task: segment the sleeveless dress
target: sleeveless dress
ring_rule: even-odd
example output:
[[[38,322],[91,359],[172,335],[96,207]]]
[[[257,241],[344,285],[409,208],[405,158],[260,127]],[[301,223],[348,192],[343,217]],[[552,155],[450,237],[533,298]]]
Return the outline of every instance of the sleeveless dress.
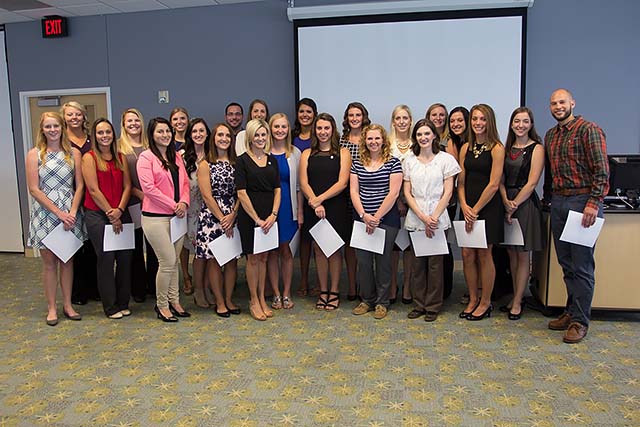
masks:
[[[523,202],[513,214],[511,218],[517,218],[522,229],[524,240],[524,246],[515,246],[511,248],[521,251],[539,251],[543,249],[545,245],[545,236],[542,217],[541,204],[538,195],[534,190],[528,199]],[[506,154],[504,170],[505,186],[508,199],[512,201],[527,182],[531,167],[531,163],[534,149],[540,143],[536,142],[521,148],[512,147]]]
[[[73,165],[66,162],[64,152],[46,152],[44,165],[39,158],[38,163],[39,187],[50,200],[59,208],[64,211],[70,211],[75,191],[75,173]],[[62,221],[54,214],[42,206],[37,200],[33,199],[30,218],[28,245],[34,248],[44,248],[43,239],[55,229]],[[83,231],[82,211],[78,210],[75,224],[72,230],[75,236],[83,242],[86,236]]]
[[[490,151],[484,151],[476,158],[471,149],[471,142],[464,160],[465,174],[465,194],[467,204],[472,207],[476,204],[485,188],[489,183],[493,160]],[[500,195],[498,191],[478,214],[478,220],[485,220],[485,227],[487,244],[500,244],[504,239],[504,210]],[[461,211],[459,219],[464,220],[464,217]]]
[[[321,194],[332,186],[338,181],[340,172],[340,154],[332,154],[329,152],[317,152],[309,157],[308,162],[307,171],[308,183],[316,195]],[[323,204],[326,214],[326,218],[339,235],[345,242],[349,242],[353,221],[348,213],[347,198],[347,189],[332,198],[325,201]],[[314,211],[305,201],[304,206],[304,221],[302,229],[303,233],[309,235],[309,231],[319,220]]]
[[[237,197],[234,176],[235,167],[226,161],[220,161],[215,163],[209,163],[211,190],[212,188],[212,195],[223,214],[227,215],[231,213],[236,202]],[[199,205],[198,225],[195,250],[197,259],[213,259],[214,257],[208,246],[212,241],[219,237],[224,233],[219,221],[209,209],[203,200]]]
[[[235,172],[235,183],[237,190],[245,189],[249,197],[255,211],[260,218],[266,218],[273,211],[274,189],[280,187],[280,181],[278,167],[276,159],[271,154],[267,155],[267,161],[266,166],[262,167],[258,166],[253,160],[248,153],[244,153],[237,160]],[[253,254],[254,250],[254,229],[256,226],[254,220],[247,214],[241,205],[238,216],[238,227],[240,232],[243,252],[246,254]]]
[[[291,241],[298,228],[298,222],[293,220],[293,212],[292,203],[290,195],[290,171],[285,152],[282,154],[272,154],[277,161],[280,175],[281,201],[277,219],[279,236],[279,242],[282,243]]]
[[[191,252],[195,252],[196,238],[198,227],[199,216],[203,202],[203,199],[198,185],[197,174],[197,170],[189,174],[190,204],[187,210],[187,234],[184,240],[183,246]]]

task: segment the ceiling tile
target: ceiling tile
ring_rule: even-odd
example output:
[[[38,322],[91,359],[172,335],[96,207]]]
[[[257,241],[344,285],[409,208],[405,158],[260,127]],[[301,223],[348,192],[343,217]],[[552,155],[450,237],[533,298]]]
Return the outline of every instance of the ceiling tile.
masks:
[[[43,2],[48,4],[52,6],[58,7],[75,6],[80,5],[97,4],[102,3],[98,0],[40,0]]]
[[[126,1],[120,0],[115,1],[101,0],[106,4],[119,10],[123,12],[136,12],[143,11],[165,9],[169,8],[155,0],[130,0]]]
[[[1,12],[0,13],[0,23],[4,23],[23,22],[32,20],[32,18],[28,17],[19,14],[8,12],[3,12],[5,11]]]
[[[106,5],[102,3],[95,3],[97,4],[92,4],[73,6],[67,6],[63,8],[65,10],[75,15],[79,16],[98,15],[118,13],[122,13],[120,11],[112,7]]]
[[[171,8],[189,7],[206,6],[216,5],[216,0],[157,0],[161,3]]]
[[[217,3],[221,5],[227,4],[242,3],[252,2],[263,1],[261,0],[216,0]],[[42,0],[45,1],[47,0]]]
[[[56,8],[47,8],[43,9],[38,9],[18,11],[15,12],[36,20],[40,19],[46,16],[54,15],[67,16],[73,16],[73,13],[68,12],[64,10]]]

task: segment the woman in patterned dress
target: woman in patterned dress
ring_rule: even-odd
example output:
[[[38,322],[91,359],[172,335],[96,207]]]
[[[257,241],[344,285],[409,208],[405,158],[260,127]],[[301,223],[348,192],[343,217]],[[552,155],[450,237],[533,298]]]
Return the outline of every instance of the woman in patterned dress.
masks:
[[[240,309],[231,301],[237,274],[237,260],[233,259],[223,266],[219,265],[208,246],[213,240],[225,234],[229,237],[233,236],[239,204],[237,197],[234,178],[235,166],[235,150],[231,147],[233,131],[226,123],[218,123],[213,129],[205,159],[198,165],[198,183],[203,202],[200,209],[196,242],[196,260],[206,262],[208,280],[216,300],[216,313],[222,317],[227,317],[231,314],[240,314]]]
[[[81,240],[84,238],[79,210],[84,189],[82,177],[80,152],[72,147],[66,137],[62,117],[55,112],[45,112],[41,116],[35,147],[28,152],[26,160],[27,183],[30,194],[34,199],[31,211],[28,245],[39,250],[43,261],[43,283],[48,305],[47,325],[54,326],[58,323],[56,300],[56,292],[59,272],[63,303],[63,313],[68,319],[81,320],[81,316],[76,312],[71,303],[71,296],[73,276],[73,262],[71,257],[65,264],[55,254],[44,246],[42,240],[62,222],[64,230],[72,230],[75,236]]]
[[[199,216],[203,201],[199,188],[197,174],[198,164],[202,162],[209,150],[209,144],[210,130],[203,118],[194,118],[189,123],[186,129],[182,154],[189,181],[191,203],[187,211],[187,218],[188,230],[184,242],[184,247],[181,253],[181,264],[183,272],[183,277],[187,278],[189,274],[189,253],[195,253],[195,245]],[[195,304],[202,308],[208,308],[210,304],[206,297],[205,288],[206,279],[205,274],[206,264],[203,259],[195,258],[193,262],[193,277],[194,299]]]
[[[344,113],[342,122],[343,130],[340,142],[340,146],[347,149],[351,156],[352,163],[359,159],[359,147],[362,129],[371,123],[366,107],[361,102],[352,102],[347,105]],[[349,291],[347,297],[349,301],[354,301],[357,297],[357,283],[356,279],[357,269],[357,259],[355,249],[347,244],[344,249],[344,256],[347,269],[347,276],[349,283]],[[348,196],[349,214],[353,218],[353,207]],[[350,194],[347,186],[346,194]]]

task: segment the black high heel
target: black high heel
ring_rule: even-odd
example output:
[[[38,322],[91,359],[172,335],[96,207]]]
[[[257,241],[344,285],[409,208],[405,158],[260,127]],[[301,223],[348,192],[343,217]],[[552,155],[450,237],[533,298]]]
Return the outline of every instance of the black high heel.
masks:
[[[483,319],[486,317],[491,317],[491,313],[493,309],[493,308],[492,304],[490,304],[485,311],[481,314],[477,316],[473,315],[472,313],[467,316],[466,319],[470,321],[478,321]]]
[[[176,316],[166,317],[162,314],[157,306],[157,304],[154,308],[154,309],[157,314],[157,318],[163,321],[164,322],[178,322],[178,318],[174,317]]]
[[[477,303],[470,312],[463,311],[459,313],[459,318],[464,319],[465,319],[475,311],[475,309],[480,305],[480,301],[479,299]]]
[[[509,311],[508,315],[508,319],[511,320],[519,320],[521,317],[523,313],[525,306],[525,304],[521,303],[520,312],[516,314],[515,314],[510,311]]]
[[[181,312],[174,308],[172,304],[170,302],[169,304],[169,308],[173,315],[179,317],[186,318],[191,316],[191,314],[185,310]]]

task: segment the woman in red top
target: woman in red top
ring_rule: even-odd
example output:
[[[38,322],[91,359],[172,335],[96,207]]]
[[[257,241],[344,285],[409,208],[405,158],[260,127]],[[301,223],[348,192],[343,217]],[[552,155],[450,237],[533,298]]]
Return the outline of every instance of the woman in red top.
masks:
[[[101,118],[94,123],[91,134],[92,148],[82,158],[82,170],[86,188],[84,203],[87,232],[97,255],[97,282],[105,314],[111,319],[120,319],[131,314],[128,308],[131,290],[131,274],[132,250],[104,251],[104,235],[109,224],[117,235],[123,231],[123,223],[132,222],[127,209],[131,188],[131,181],[127,162],[118,150],[113,126],[107,119]],[[117,264],[114,278],[114,262]]]

